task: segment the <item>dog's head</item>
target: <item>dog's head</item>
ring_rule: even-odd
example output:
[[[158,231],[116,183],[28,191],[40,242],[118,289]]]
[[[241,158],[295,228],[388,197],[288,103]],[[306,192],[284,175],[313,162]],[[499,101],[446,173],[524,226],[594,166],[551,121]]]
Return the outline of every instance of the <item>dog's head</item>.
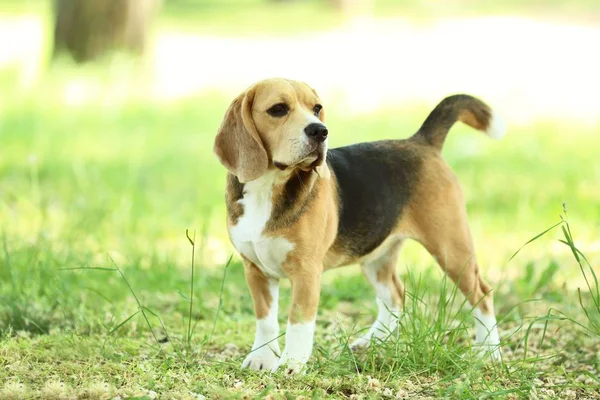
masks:
[[[281,169],[298,168],[307,170],[315,168],[323,163],[327,149],[327,129],[324,123],[324,111],[317,93],[305,83],[284,79],[275,78],[258,82],[234,99],[226,113],[215,140],[214,150],[221,163],[243,183],[256,179],[272,167]]]

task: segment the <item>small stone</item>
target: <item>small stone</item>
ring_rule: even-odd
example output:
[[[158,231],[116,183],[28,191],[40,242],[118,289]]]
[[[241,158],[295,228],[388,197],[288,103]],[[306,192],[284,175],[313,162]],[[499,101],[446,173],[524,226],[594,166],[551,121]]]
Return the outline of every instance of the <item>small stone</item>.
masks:
[[[367,376],[368,380],[367,385],[368,388],[373,389],[379,389],[381,385],[380,384],[379,380],[375,378],[371,378],[370,376]]]

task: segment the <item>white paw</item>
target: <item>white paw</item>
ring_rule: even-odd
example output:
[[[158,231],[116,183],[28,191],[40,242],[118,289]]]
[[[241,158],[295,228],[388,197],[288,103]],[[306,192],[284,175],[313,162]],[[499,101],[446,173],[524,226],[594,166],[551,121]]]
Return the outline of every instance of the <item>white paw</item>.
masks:
[[[372,341],[385,341],[392,335],[398,325],[399,315],[399,310],[394,305],[384,303],[378,296],[376,300],[378,307],[378,314],[377,319],[370,328],[368,332],[357,339],[349,346],[353,350],[367,349],[370,346]]]
[[[251,352],[242,363],[242,369],[248,368],[256,371],[264,370],[268,371],[274,368],[278,364],[279,358],[269,346],[265,346]]]
[[[371,343],[371,338],[367,336],[362,336],[351,343],[350,348],[352,351],[359,350],[365,349],[369,347]]]
[[[489,342],[482,342],[484,343],[475,344],[475,349],[480,357],[485,359],[488,358],[494,363],[502,363],[502,357],[499,343],[494,344]]]
[[[500,338],[499,336],[496,319],[493,313],[488,315],[483,314],[479,309],[475,309],[474,312],[476,333],[476,337],[474,346],[481,357],[489,357],[494,362],[501,362]]]
[[[381,342],[387,340],[393,333],[397,326],[398,316],[391,314],[384,319],[377,320],[372,326],[368,332],[357,339],[350,345],[352,350],[359,350],[368,348],[372,342]]]
[[[502,361],[502,356],[501,352],[500,347],[499,345],[492,347],[490,354],[489,352],[491,360],[496,363],[501,363]]]
[[[302,373],[304,372],[303,369],[309,358],[311,354],[309,354],[304,357],[296,358],[289,357],[284,350],[284,353],[273,368],[270,370],[273,372],[280,370],[286,375],[292,375]]]
[[[286,375],[290,375],[300,373],[310,357],[312,352],[315,326],[315,320],[306,323],[292,324],[288,322],[286,333],[286,345],[280,359],[276,365],[272,369],[272,373],[281,368]]]

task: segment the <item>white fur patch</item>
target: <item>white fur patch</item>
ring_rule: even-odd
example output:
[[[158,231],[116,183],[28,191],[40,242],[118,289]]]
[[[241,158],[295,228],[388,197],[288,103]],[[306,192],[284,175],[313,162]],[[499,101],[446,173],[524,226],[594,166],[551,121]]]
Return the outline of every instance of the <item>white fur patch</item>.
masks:
[[[244,197],[239,201],[244,207],[243,214],[235,226],[230,227],[230,235],[232,243],[238,252],[250,260],[268,276],[276,278],[286,277],[281,265],[290,251],[294,248],[294,244],[281,237],[268,237],[263,235],[263,231],[272,211],[272,189],[278,177],[277,171],[269,171],[259,178],[244,185]]]
[[[365,266],[366,269],[369,264],[371,267],[379,265],[383,260],[387,260],[388,254],[392,247],[398,245],[406,237],[399,235],[394,234],[387,237],[383,242],[383,243],[376,248],[370,253],[362,257],[359,261],[359,263]]]
[[[377,278],[378,270],[390,261],[390,256],[386,253],[390,251],[391,246],[398,244],[398,238],[392,238],[391,240],[384,242],[379,251],[374,252],[373,256],[368,258],[363,265],[363,270],[365,275],[376,291],[376,301],[378,308],[378,312],[377,319],[370,328],[368,332],[356,340],[351,344],[351,348],[365,348],[369,346],[372,339],[384,340],[392,334],[398,325],[398,320],[400,312],[398,305],[393,305],[391,289],[388,286],[379,282]]]
[[[271,305],[267,317],[256,321],[256,330],[254,343],[251,352],[242,363],[242,368],[248,368],[256,370],[270,370],[275,367],[280,355],[280,350],[277,338],[279,334],[278,315],[278,308],[279,288],[277,280],[269,280],[269,289],[272,299]]]
[[[496,319],[494,315],[483,314],[479,308],[475,308],[473,314],[475,321],[476,334],[475,345],[483,352],[490,355],[491,359],[494,361],[500,361],[501,359],[500,342]]]
[[[385,340],[392,334],[397,327],[400,312],[398,308],[393,306],[389,303],[387,304],[378,297],[377,296],[376,301],[378,308],[377,320],[373,323],[368,332],[357,339],[351,344],[351,348],[364,348],[368,347],[373,339],[378,340]]]
[[[315,320],[304,323],[292,324],[288,322],[286,333],[286,342],[284,350],[278,363],[272,370],[273,372],[280,367],[285,366],[284,373],[291,374],[299,373],[307,362],[311,355],[314,341],[315,324]]]
[[[322,165],[316,167],[316,171],[320,178],[328,180],[330,179],[331,174],[327,164],[325,160],[324,160]],[[325,151],[325,154],[327,154],[327,151]]]
[[[504,120],[501,116],[492,113],[489,124],[488,128],[486,130],[487,135],[494,139],[498,140],[502,138],[506,133],[507,127],[506,129],[506,124]]]

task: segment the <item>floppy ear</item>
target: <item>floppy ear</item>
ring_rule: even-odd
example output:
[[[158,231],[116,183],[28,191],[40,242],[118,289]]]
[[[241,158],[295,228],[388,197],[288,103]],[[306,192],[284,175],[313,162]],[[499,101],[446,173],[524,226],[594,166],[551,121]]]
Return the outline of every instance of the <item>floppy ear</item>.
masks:
[[[268,169],[268,156],[254,123],[251,113],[255,90],[251,89],[236,98],[227,110],[214,142],[214,151],[221,163],[226,168],[243,183],[253,180],[261,176]]]

